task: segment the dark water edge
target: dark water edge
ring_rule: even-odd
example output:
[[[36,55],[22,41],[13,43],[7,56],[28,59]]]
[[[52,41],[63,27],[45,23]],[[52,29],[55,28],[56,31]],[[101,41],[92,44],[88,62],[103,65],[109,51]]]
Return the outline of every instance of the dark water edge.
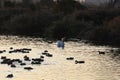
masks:
[[[89,41],[87,42],[93,45],[100,46],[107,46],[120,48],[120,44],[116,44],[116,43],[109,42],[97,41]]]
[[[76,38],[77,39],[73,38],[66,38],[65,41],[66,42],[70,41],[75,42],[79,42],[77,43],[82,42],[84,42],[82,43],[88,44],[92,46],[106,46],[114,48],[117,48],[117,50],[113,51],[115,50],[111,50],[112,54],[112,58],[113,57],[119,56],[119,60],[120,58],[120,45],[118,44],[113,44],[109,42],[105,42],[101,41],[102,42],[98,41],[100,42],[96,41],[84,40],[83,40]],[[53,38],[42,37],[42,38],[39,36],[35,35],[35,36],[21,35],[14,35],[10,34],[12,35],[8,34],[10,35],[0,35],[1,36],[7,36],[5,37],[14,36],[18,36],[20,38],[41,38],[43,40],[44,41],[50,43],[56,42],[58,40]]]
[[[69,38],[65,37],[65,41],[67,42],[68,41],[79,42],[83,42],[87,44],[89,44],[97,46],[107,46],[120,48],[120,44],[118,43],[109,42],[103,41],[99,41],[85,40],[77,38]],[[1,34],[0,36],[7,36],[5,37],[10,36],[17,36],[21,38],[23,37],[30,38],[41,38],[45,41],[52,41],[53,42],[58,40],[58,38],[54,38],[42,36],[36,35],[22,35],[16,34],[18,35],[14,34]]]
[[[111,56],[114,60],[120,61],[120,45],[118,44],[113,44],[109,42],[110,43],[106,42],[104,42],[100,41],[102,42],[94,41],[84,41],[84,43],[89,44],[95,46],[108,46],[114,48],[118,48],[116,50],[112,49],[109,51],[112,53]]]
[[[95,42],[92,41],[88,42],[90,45],[97,46],[108,46],[114,48],[118,48],[115,50],[112,49],[110,50],[112,54],[111,55],[112,58],[116,60],[119,60],[120,62],[120,45],[118,44],[114,44],[106,42]]]

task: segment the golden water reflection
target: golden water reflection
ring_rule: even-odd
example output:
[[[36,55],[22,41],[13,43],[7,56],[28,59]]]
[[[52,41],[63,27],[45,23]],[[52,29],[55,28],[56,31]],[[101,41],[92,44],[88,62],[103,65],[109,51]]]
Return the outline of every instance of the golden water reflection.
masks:
[[[29,63],[25,66],[29,66],[33,68],[35,68],[34,69],[30,71],[24,70],[24,66],[17,65],[17,67],[16,68],[12,68],[9,66],[5,64],[0,64],[0,80],[120,80],[120,66],[119,62],[115,62],[115,60],[110,57],[111,53],[108,51],[112,48],[111,47],[101,46],[94,46],[80,42],[72,42],[70,41],[65,43],[65,48],[64,50],[56,48],[56,43],[48,44],[48,43],[41,40],[41,38],[22,38],[15,36],[11,36],[5,37],[7,36],[1,36],[0,39],[0,45],[1,43],[0,49],[3,50],[5,49],[7,52],[5,53],[0,54],[0,56],[6,56],[9,58],[16,58],[23,59],[23,56],[26,55],[30,57],[30,58],[34,58],[39,57],[44,50],[48,50],[49,52],[53,54],[53,57],[45,57],[45,61],[40,65],[32,65]],[[29,53],[24,54],[20,53],[15,53],[9,54],[8,52],[10,49],[10,47],[13,47],[14,49],[21,48],[30,48],[33,50]],[[75,64],[75,61],[76,60],[82,61],[81,60],[86,62],[83,64]],[[100,55],[99,56],[98,51],[104,51],[108,52],[104,55]],[[12,73],[14,76],[12,79],[6,78],[7,75]],[[74,57],[74,59],[75,59],[70,61],[66,60],[67,57]]]

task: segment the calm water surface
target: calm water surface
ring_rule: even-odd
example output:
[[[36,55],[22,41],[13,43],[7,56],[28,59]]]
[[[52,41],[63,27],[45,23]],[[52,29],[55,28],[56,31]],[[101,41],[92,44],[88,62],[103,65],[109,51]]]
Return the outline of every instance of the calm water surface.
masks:
[[[45,61],[40,65],[32,65],[28,62],[25,63],[27,63],[26,67],[27,66],[34,68],[33,70],[29,71],[24,69],[25,66],[21,66],[18,64],[15,65],[17,66],[16,68],[12,68],[9,66],[5,64],[0,64],[0,80],[120,80],[120,62],[113,59],[112,59],[110,55],[112,54],[110,51],[111,47],[103,46],[94,46],[80,42],[72,42],[70,41],[65,43],[65,48],[64,50],[56,48],[56,43],[49,44],[46,42],[42,41],[42,39],[40,38],[22,38],[15,36],[7,36],[9,37],[4,36],[0,36],[0,50],[6,50],[6,52],[0,54],[0,58],[2,56],[6,56],[13,59],[16,58],[22,59],[23,61],[23,56],[27,55],[28,56],[31,58],[35,58],[39,57],[44,50],[48,50],[52,55],[53,53],[53,57],[45,57]],[[20,48],[30,48],[33,50],[29,53],[23,53],[25,54],[19,53],[14,53],[10,54],[7,52],[11,49],[9,48],[12,47],[15,49]],[[75,64],[75,60],[81,61],[85,61],[85,63],[83,64]],[[104,51],[107,53],[104,55],[100,55],[99,56],[98,51]],[[7,78],[5,77],[9,74],[13,74],[15,76],[12,78]],[[69,61],[65,59],[68,57],[74,57],[74,60]],[[1,58],[0,60],[1,62]]]

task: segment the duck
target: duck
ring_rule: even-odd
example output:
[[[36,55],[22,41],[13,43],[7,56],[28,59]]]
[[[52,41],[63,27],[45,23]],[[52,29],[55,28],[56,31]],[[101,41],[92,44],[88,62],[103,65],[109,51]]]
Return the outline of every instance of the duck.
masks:
[[[66,60],[74,60],[74,57],[68,57],[70,58],[66,58]]]
[[[1,56],[1,59],[6,59],[6,56]]]
[[[33,68],[31,67],[24,67],[25,70],[33,70]]]
[[[26,61],[30,61],[29,57],[26,55],[24,57],[25,62]]]
[[[77,64],[80,63],[78,64],[85,63],[85,61],[81,61],[75,60],[75,64]]]
[[[13,76],[13,74],[9,74],[5,77],[10,78],[14,77]]]
[[[46,56],[49,57],[53,57],[53,55],[49,53],[47,53]]]
[[[21,66],[26,65],[26,63],[22,63],[20,64]]]
[[[45,61],[44,60],[43,58],[33,58],[32,61],[41,62]]]
[[[11,51],[13,48],[14,47],[10,47]]]
[[[43,59],[44,57],[45,56],[41,56],[39,57]]]
[[[101,54],[105,54],[106,53],[102,51],[98,51],[100,55]]]
[[[15,68],[16,66],[17,65],[11,64],[11,67]]]
[[[37,61],[33,61],[31,62],[32,66],[34,64],[41,64],[41,62]]]

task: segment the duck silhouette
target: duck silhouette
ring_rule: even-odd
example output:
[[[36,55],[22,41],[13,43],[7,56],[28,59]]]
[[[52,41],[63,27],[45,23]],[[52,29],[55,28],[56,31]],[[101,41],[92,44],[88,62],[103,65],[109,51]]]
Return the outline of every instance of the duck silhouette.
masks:
[[[13,74],[9,74],[5,77],[10,78],[14,77],[13,76]]]
[[[11,64],[11,67],[15,68],[17,66],[15,64]]]
[[[24,67],[25,70],[33,70],[33,68],[31,67]]]
[[[66,60],[74,60],[74,57],[68,57],[70,58],[66,58]]]
[[[75,60],[75,64],[78,64],[85,63],[85,61],[81,61]]]
[[[100,55],[101,54],[105,54],[106,53],[102,51],[98,51]]]

